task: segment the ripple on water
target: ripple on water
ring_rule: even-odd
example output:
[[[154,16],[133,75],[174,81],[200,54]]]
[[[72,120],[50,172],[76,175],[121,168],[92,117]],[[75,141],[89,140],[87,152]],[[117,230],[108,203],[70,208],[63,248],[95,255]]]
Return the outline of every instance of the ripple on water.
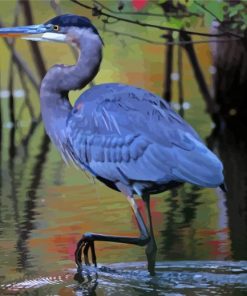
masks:
[[[95,292],[101,292],[105,295],[165,295],[169,296],[192,295],[247,295],[247,261],[233,262],[226,261],[222,262],[216,261],[181,261],[177,262],[157,262],[156,273],[155,277],[150,276],[146,269],[146,263],[142,262],[124,263],[113,264],[96,268],[90,267],[86,268],[83,272],[83,281],[77,283],[72,279],[75,273],[74,269],[69,271],[65,276],[61,275],[57,276],[25,280],[18,283],[9,283],[1,286],[2,291],[9,292],[12,294],[37,290],[42,295],[52,290],[53,293],[57,293],[61,286],[65,287],[71,291],[71,295],[89,295]]]

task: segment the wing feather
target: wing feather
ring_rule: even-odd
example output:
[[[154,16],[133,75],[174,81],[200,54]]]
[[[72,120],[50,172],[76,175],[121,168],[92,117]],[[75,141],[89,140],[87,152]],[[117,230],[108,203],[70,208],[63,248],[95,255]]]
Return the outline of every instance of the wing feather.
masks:
[[[144,90],[129,86],[118,84],[105,84],[93,88],[87,91],[77,101],[67,123],[68,140],[73,149],[73,153],[76,163],[87,169],[93,174],[114,182],[119,181],[123,182],[136,180],[168,183],[170,181],[186,181],[200,185],[217,183],[222,175],[222,167],[217,157],[206,148],[195,131],[178,115],[170,107],[164,100]],[[214,178],[210,177],[210,169],[212,163],[214,167]]]

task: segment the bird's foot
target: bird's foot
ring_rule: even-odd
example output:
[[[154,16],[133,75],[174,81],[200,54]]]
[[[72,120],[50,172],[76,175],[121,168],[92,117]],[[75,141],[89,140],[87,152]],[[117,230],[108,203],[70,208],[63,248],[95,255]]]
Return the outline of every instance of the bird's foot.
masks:
[[[152,262],[148,262],[148,269],[150,276],[155,276],[155,262],[154,261]]]
[[[85,233],[79,241],[78,240],[77,247],[75,253],[75,261],[77,265],[78,272],[81,272],[82,270],[82,251],[83,253],[85,265],[90,266],[90,263],[88,253],[89,249],[91,249],[92,261],[93,265],[96,267],[97,267],[96,256],[94,244],[94,241],[90,233]]]
[[[148,264],[148,270],[151,276],[154,276],[155,274],[155,264],[156,258],[157,248],[156,244],[154,240],[151,240],[148,244],[146,249],[146,253]]]

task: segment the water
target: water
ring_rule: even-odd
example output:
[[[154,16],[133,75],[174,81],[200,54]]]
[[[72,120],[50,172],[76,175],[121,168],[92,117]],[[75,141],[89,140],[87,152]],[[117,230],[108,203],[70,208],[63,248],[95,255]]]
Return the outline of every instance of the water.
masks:
[[[155,277],[151,277],[146,270],[145,263],[141,262],[111,264],[107,266],[101,266],[97,268],[86,268],[83,273],[83,278],[81,282],[75,282],[74,279],[75,270],[68,270],[67,273],[45,277],[31,278],[22,281],[9,284],[1,285],[0,290],[4,295],[9,293],[13,294],[17,293],[23,295],[98,295],[167,295],[171,296],[194,295],[246,295],[247,277],[247,271],[246,262],[199,261],[189,261],[168,262],[160,262],[157,264]]]
[[[102,233],[125,235],[138,235],[134,217],[126,200],[121,194],[113,191],[72,167],[65,165],[45,135],[41,123],[25,142],[21,142],[17,145],[18,135],[25,131],[25,127],[21,126],[14,130],[5,125],[3,133],[1,168],[0,229],[0,295],[157,295],[247,295],[247,283],[246,222],[243,218],[243,212],[236,212],[236,203],[240,209],[245,204],[244,191],[234,191],[236,180],[231,176],[232,182],[228,182],[228,192],[226,197],[220,190],[203,189],[188,184],[176,190],[166,192],[152,197],[151,204],[155,235],[158,244],[157,273],[155,277],[150,277],[146,269],[145,254],[144,249],[140,247],[100,242],[95,243],[99,265],[98,269],[86,268],[83,273],[84,279],[81,283],[73,279],[76,273],[74,261],[74,252],[77,241],[84,232],[92,231]],[[137,200],[143,215],[145,211],[141,200]],[[233,141],[238,146],[237,155],[242,154],[238,141]],[[225,145],[221,151],[223,160],[227,150]],[[227,165],[226,177],[233,170]],[[227,147],[234,153],[234,148],[228,142]],[[232,202],[232,192],[238,197]],[[229,138],[232,143],[231,135],[225,136],[225,141]],[[240,144],[244,153],[246,147]]]

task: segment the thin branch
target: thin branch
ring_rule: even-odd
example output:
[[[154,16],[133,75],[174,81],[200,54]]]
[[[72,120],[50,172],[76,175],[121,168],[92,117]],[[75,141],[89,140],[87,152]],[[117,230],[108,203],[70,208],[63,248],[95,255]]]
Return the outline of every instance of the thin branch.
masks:
[[[12,39],[11,50],[10,68],[9,75],[9,81],[8,86],[10,95],[9,98],[9,111],[10,121],[11,121],[14,126],[16,121],[15,118],[15,105],[13,93],[14,83],[14,65],[12,61],[13,59],[13,50],[15,45],[15,41],[16,40]],[[17,0],[16,4],[14,16],[14,20],[12,26],[14,27],[18,25],[19,6],[19,2]],[[14,138],[15,140],[15,137]],[[14,140],[13,141],[14,143]]]
[[[58,5],[58,1],[54,0],[50,0],[50,4],[53,10],[55,11],[56,15],[61,15],[63,12],[59,4]]]
[[[103,9],[111,13],[115,14],[128,15],[145,16],[161,17],[164,18],[164,14],[151,13],[145,12],[141,12],[125,11],[127,12],[121,11],[116,11],[111,9],[100,2],[95,0],[94,0],[94,4],[95,3]],[[176,17],[181,18],[185,17],[196,16],[201,17],[202,15],[195,13],[191,13],[187,12],[182,14],[176,13],[169,13],[168,17]]]
[[[239,41],[240,40],[239,38],[235,39],[231,39],[233,38],[229,39],[214,39],[204,40],[192,41],[194,40],[186,41],[177,41],[169,42],[169,41],[162,44],[165,45],[171,45],[169,44],[178,45],[187,45],[192,44],[197,45],[195,44],[212,43],[226,43],[235,41]]]
[[[225,27],[224,23],[211,11],[204,5],[196,1],[194,1],[195,4],[208,13],[215,18],[222,27]],[[229,34],[230,35],[234,37],[241,38],[243,38],[237,34],[232,32],[228,32]],[[221,28],[217,28],[224,33],[225,31]]]
[[[177,32],[194,35],[210,37],[215,37],[228,36],[232,34],[229,32],[220,33],[216,34],[204,33],[180,29],[157,25],[141,22],[137,20],[132,20],[120,17],[115,16],[107,13],[105,13],[100,10],[95,6],[93,7],[80,2],[77,0],[69,0],[74,3],[75,3],[80,6],[85,8],[91,10],[93,15],[96,16],[104,16],[108,18],[111,18],[116,20],[125,22],[145,27],[155,28],[161,30],[165,30]],[[241,36],[239,36],[239,38],[244,38]]]
[[[202,4],[196,1],[194,1],[195,4],[208,13],[212,16],[220,23],[221,23],[221,20],[211,11]]]
[[[22,105],[18,114],[17,119],[20,120],[21,116],[25,106],[26,105],[28,109],[30,116],[32,120],[35,120],[35,115],[33,107],[31,103],[29,95],[29,91],[26,83],[25,78],[22,74],[22,70],[20,66],[18,64],[17,66],[19,75],[21,83],[25,93],[25,100],[23,105]]]
[[[38,93],[39,91],[39,84],[37,80],[35,79],[33,74],[31,70],[27,65],[26,63],[14,48],[13,50],[13,61],[17,64],[22,68],[24,73],[25,73],[36,90]],[[10,40],[5,38],[4,40],[9,49],[11,49],[11,44]]]
[[[172,96],[172,81],[171,77],[173,65],[173,44],[169,44],[171,45],[168,45],[166,50],[165,69],[165,73],[164,86],[164,90],[163,97],[166,101],[171,102]],[[172,32],[169,32],[169,40],[171,43],[173,39],[172,35]]]
[[[26,154],[28,154],[28,146],[30,141],[32,137],[35,133],[34,133],[37,128],[41,122],[42,120],[41,115],[39,115],[39,117],[35,120],[37,121],[33,121],[30,126],[26,136],[22,139],[21,143],[25,149]]]
[[[179,109],[179,114],[182,116],[180,117],[184,117],[184,106],[183,108],[184,100],[183,83],[182,79],[183,77],[183,68],[182,53],[182,49],[181,45],[179,46],[178,47],[178,71],[179,75],[178,84],[178,99],[180,108]]]
[[[2,101],[0,96],[0,166],[1,164],[1,158],[2,142],[2,129],[3,125],[2,110]],[[1,70],[0,73],[0,92],[2,87],[1,80],[2,82],[1,75]],[[1,188],[1,175],[0,177],[0,190]],[[1,218],[0,216],[0,220],[1,222]]]
[[[195,77],[198,83],[201,92],[206,104],[207,108],[207,112],[213,117],[216,112],[217,114],[218,108],[218,107],[216,103],[212,98],[210,94],[206,83],[197,58],[196,54],[192,45],[190,44],[186,44],[188,45],[184,45],[184,47],[187,53],[193,69]],[[191,40],[191,36],[187,34],[181,32],[180,37],[181,39],[186,41],[190,41]]]
[[[37,68],[37,70],[41,79],[43,78],[46,72],[46,69],[44,61],[38,44],[35,42],[30,42],[30,44],[32,51],[33,58]],[[29,24],[33,24],[33,18],[30,4],[29,0],[20,0],[20,5],[21,3],[25,16],[26,24],[29,25]]]
[[[13,66],[14,66],[12,61],[13,59],[13,50],[11,54],[10,64],[9,81],[8,85],[9,93],[10,94],[9,97],[9,114],[10,120],[13,125],[15,125],[15,106],[13,93],[14,75]],[[13,46],[12,49],[14,48]]]
[[[27,65],[27,64],[22,58],[17,51],[13,48],[13,61],[22,68],[23,72],[26,74],[30,81],[33,86],[38,93],[39,91],[39,83],[35,78],[31,70]],[[7,38],[5,38],[3,39],[10,51],[12,47],[12,44],[11,39]],[[4,26],[2,22],[0,20],[0,28],[3,28]]]
[[[227,42],[238,41],[239,39],[240,38],[234,39],[214,39],[202,40],[192,41],[194,40],[186,41],[172,41],[162,42],[156,41],[146,38],[140,37],[136,35],[131,34],[113,30],[111,30],[103,28],[102,31],[106,33],[111,33],[117,36],[124,36],[138,40],[152,44],[163,46],[166,45],[178,45],[193,44],[212,43],[223,43]],[[169,36],[167,35],[163,35],[160,37],[166,38]]]
[[[153,44],[160,45],[164,46],[164,42],[153,41],[153,40],[145,38],[130,34],[117,31],[105,29],[103,29],[103,32],[107,33],[111,33],[117,36],[124,36],[138,40]]]

